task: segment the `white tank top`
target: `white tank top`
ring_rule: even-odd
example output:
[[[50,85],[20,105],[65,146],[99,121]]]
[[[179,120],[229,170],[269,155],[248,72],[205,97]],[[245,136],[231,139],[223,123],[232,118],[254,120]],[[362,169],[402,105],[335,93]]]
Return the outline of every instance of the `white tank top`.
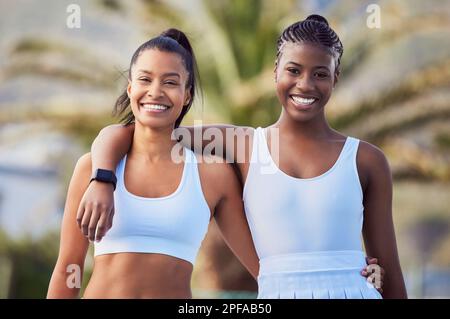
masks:
[[[301,179],[290,176],[279,169],[274,162],[269,151],[265,135],[265,130],[257,128],[254,134],[252,153],[249,169],[243,192],[243,197],[248,221],[258,255],[260,259],[272,256],[308,252],[356,250],[362,251],[361,235],[363,218],[363,195],[357,171],[356,158],[359,140],[351,137],[347,138],[344,146],[335,164],[326,172],[317,177]]]
[[[94,256],[105,254],[126,252],[147,253],[156,253],[170,255],[187,261],[194,264],[200,245],[206,234],[210,218],[210,210],[202,191],[195,154],[190,150],[184,147],[185,161],[181,181],[175,192],[167,196],[158,198],[149,198],[137,196],[129,192],[124,185],[124,173],[127,156],[123,158],[116,169],[117,187],[114,195],[115,213],[112,227],[99,243],[94,243],[95,251]]]

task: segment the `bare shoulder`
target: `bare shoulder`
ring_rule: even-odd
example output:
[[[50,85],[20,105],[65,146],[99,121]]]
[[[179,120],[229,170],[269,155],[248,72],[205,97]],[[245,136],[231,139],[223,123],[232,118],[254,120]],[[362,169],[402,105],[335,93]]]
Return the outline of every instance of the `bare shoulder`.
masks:
[[[370,164],[370,166],[383,166],[388,165],[388,162],[386,157],[382,150],[376,146],[365,141],[360,141],[359,146],[358,157],[358,161],[362,164]]]
[[[374,145],[364,141],[360,141],[359,146],[357,157],[357,161],[358,169],[361,173],[362,177],[366,176],[367,180],[374,178],[390,177],[390,169],[388,161],[385,155],[381,149]]]
[[[199,164],[199,173],[202,184],[208,189],[212,191],[214,194],[223,196],[235,192],[240,193],[240,184],[236,173],[232,164],[226,162],[223,158],[216,156],[209,156],[197,157]]]
[[[224,158],[218,156],[212,155],[203,155],[196,154],[196,156],[199,168],[200,177],[208,182],[213,182],[217,184],[221,184],[229,178],[233,178],[235,174],[231,164],[226,162]]]
[[[216,156],[203,156],[196,154],[198,165],[199,176],[203,192],[212,212],[216,210],[215,209],[222,199],[229,198],[239,198],[239,194],[241,193],[241,187],[232,165],[226,162],[223,158]]]

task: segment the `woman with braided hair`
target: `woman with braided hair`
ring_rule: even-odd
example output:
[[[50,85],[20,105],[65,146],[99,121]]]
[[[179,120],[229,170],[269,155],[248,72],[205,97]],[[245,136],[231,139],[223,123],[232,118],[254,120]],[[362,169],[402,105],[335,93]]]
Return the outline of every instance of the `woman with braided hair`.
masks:
[[[274,74],[277,97],[282,107],[278,121],[267,128],[243,128],[230,125],[214,125],[201,127],[203,131],[213,128],[223,131],[224,158],[232,158],[242,183],[245,212],[259,260],[258,298],[406,298],[406,292],[398,256],[392,217],[392,184],[389,166],[384,154],[373,145],[339,133],[330,127],[325,116],[325,107],[340,76],[340,62],[343,52],[343,45],[324,17],[312,14],[304,20],[288,26],[278,39]],[[85,235],[93,239],[101,240],[108,228],[106,222],[113,212],[113,190],[107,183],[95,182],[90,184],[78,209],[78,221]],[[92,168],[114,169],[129,147],[134,128],[132,124],[127,126],[111,126],[103,129],[92,145]],[[386,271],[383,289],[375,289],[362,277],[368,275],[364,269],[367,265],[362,247],[361,234],[364,240],[366,255],[378,257],[368,263],[379,263]],[[235,131],[233,135],[227,134],[230,129]]]

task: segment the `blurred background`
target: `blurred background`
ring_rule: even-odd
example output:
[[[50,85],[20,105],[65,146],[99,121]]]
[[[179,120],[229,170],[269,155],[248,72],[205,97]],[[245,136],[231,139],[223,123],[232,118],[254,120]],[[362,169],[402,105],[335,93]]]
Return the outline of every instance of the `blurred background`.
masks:
[[[344,45],[341,79],[327,107],[328,118],[334,128],[379,146],[389,158],[394,178],[394,219],[401,263],[410,298],[450,298],[450,1],[432,0],[357,1],[267,0],[180,0],[176,1],[60,0],[25,1],[0,0],[0,298],[44,298],[58,253],[59,231],[68,183],[77,159],[88,150],[100,128],[116,121],[110,114],[114,103],[126,81],[123,75],[135,50],[140,44],[169,27],[176,27],[186,32],[191,40],[199,63],[204,99],[196,102],[184,124],[192,124],[194,120],[202,120],[204,124],[221,122],[253,126],[267,126],[278,118],[281,109],[276,99],[272,73],[276,49],[276,38],[286,26],[315,12],[324,15],[339,35]],[[192,281],[194,298],[255,298],[256,284],[224,244],[213,223],[198,257]],[[79,5],[81,12],[81,28],[68,28],[66,19],[72,14],[66,10],[71,3]],[[379,4],[382,28],[369,28],[366,22],[371,13],[365,12],[370,4]],[[92,250],[86,261],[85,286],[92,268]]]

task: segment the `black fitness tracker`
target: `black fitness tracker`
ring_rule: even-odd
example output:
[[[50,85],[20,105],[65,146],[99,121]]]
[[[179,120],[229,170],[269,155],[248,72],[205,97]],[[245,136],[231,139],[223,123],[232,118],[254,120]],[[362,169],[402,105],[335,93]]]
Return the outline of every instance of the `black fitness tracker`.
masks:
[[[113,184],[114,190],[116,189],[117,179],[114,172],[110,170],[100,169],[96,169],[90,181],[91,182],[94,180],[105,183],[109,183]]]

